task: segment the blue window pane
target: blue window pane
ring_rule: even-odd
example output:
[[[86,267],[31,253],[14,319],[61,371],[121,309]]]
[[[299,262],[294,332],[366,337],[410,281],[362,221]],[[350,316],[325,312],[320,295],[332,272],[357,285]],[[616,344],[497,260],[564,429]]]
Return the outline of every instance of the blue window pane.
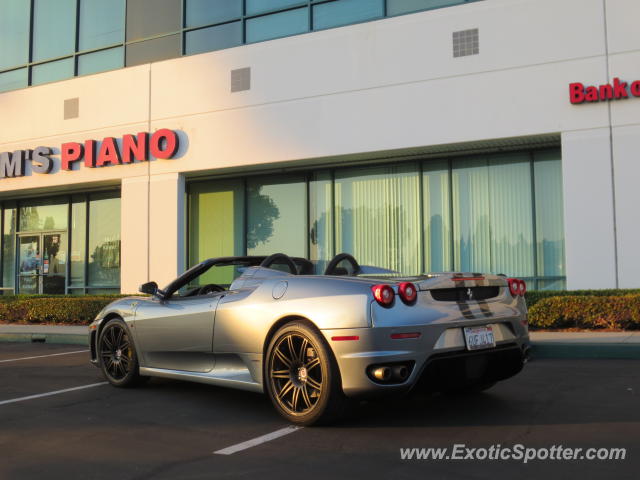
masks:
[[[89,50],[123,42],[124,38],[124,30],[125,0],[81,0],[80,9],[79,50]]]
[[[75,49],[75,25],[76,17],[75,12],[76,0],[34,0],[33,60],[38,61],[73,53]]]
[[[32,85],[37,85],[62,80],[68,78],[73,77],[74,73],[74,65],[73,58],[68,58],[39,65],[32,67]]]
[[[98,286],[103,287],[118,286],[120,282],[120,257],[121,237],[120,233],[121,219],[121,209],[120,198],[110,194],[97,194],[91,198],[89,206],[89,231],[88,282],[90,286]]]
[[[465,3],[466,0],[387,0],[387,15],[396,15],[424,10],[437,8],[460,4]]]
[[[247,15],[252,15],[261,13],[280,9],[292,6],[307,3],[303,0],[247,0],[246,7],[247,11]]]
[[[89,54],[82,55],[78,57],[78,75],[83,75],[101,72],[115,69],[123,67],[124,63],[124,50],[122,46]]]
[[[534,178],[536,209],[536,220],[537,276],[565,276],[565,262],[562,177],[561,154],[559,150],[546,152],[539,152],[535,153],[534,172]]]
[[[314,10],[313,14],[314,18],[314,29],[325,29],[364,21],[382,17],[384,14],[384,0],[340,0],[314,6]]]
[[[296,175],[288,178],[282,176],[276,180],[251,179],[247,183],[247,231],[246,235],[248,255],[268,255],[276,251],[286,251],[291,256],[306,257],[306,183],[302,177]]]
[[[262,41],[275,38],[307,32],[309,28],[308,8],[302,8],[276,14],[259,17],[247,20],[246,25],[246,39],[248,43]]]
[[[18,89],[26,87],[28,81],[27,68],[23,68],[0,74],[0,92]]]
[[[186,18],[185,25],[188,27],[193,27],[212,24],[219,23],[239,18],[242,16],[242,0],[186,0]]]
[[[0,70],[27,63],[28,61],[30,8],[29,3],[23,0],[4,0],[0,5]]]
[[[227,24],[191,31],[186,33],[185,50],[185,54],[193,54],[216,50],[233,47],[242,43],[242,27],[240,21]]]

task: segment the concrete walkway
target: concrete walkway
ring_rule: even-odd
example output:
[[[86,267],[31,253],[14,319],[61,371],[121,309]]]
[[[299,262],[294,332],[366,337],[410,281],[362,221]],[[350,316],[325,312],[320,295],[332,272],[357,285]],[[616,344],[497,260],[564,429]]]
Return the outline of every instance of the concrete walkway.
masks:
[[[640,331],[627,332],[531,332],[532,352],[533,358],[631,358],[640,359]],[[33,325],[0,324],[0,342],[39,342],[69,344],[88,345],[88,326]]]
[[[88,345],[88,326],[35,325],[0,324],[0,342],[36,342],[62,344],[67,344]]]

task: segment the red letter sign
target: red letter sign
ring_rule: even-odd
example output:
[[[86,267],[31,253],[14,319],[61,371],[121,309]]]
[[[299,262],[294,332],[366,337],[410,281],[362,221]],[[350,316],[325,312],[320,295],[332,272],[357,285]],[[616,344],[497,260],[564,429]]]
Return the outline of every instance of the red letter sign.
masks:
[[[82,158],[83,152],[83,147],[80,143],[73,142],[61,144],[61,168],[64,170],[72,170],[72,163]]]
[[[177,134],[173,131],[168,129],[160,129],[151,136],[149,148],[151,153],[155,158],[166,159],[173,157],[177,151],[179,146],[179,142]]]
[[[99,167],[104,165],[107,163],[114,165],[117,165],[121,163],[121,159],[118,147],[113,137],[107,137],[103,139],[99,152],[97,160],[97,166]]]
[[[585,99],[584,90],[584,85],[581,83],[572,83],[569,85],[570,93],[570,100],[572,104],[578,104],[583,103]]]
[[[148,135],[145,131],[137,134],[137,139],[132,135],[128,134],[123,136],[122,141],[122,159],[123,163],[132,163],[134,159],[140,161],[146,161],[148,157],[147,151]]]

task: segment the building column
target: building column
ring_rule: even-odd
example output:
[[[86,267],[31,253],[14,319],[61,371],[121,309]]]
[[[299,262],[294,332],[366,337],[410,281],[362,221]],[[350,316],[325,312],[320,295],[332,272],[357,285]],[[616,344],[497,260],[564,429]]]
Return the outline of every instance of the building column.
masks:
[[[640,254],[639,250],[640,228],[640,216],[637,209],[640,204],[640,194],[638,170],[638,166],[640,159],[640,125],[613,127],[614,174],[615,182],[616,208],[616,215],[618,250],[618,271],[620,288],[640,288]]]
[[[183,175],[176,173],[154,175],[150,176],[149,192],[149,280],[156,281],[161,289],[185,271],[185,216],[186,212],[185,203],[185,183]]]
[[[148,211],[149,187],[148,176],[126,178],[122,179],[121,194],[121,293],[137,293],[140,284],[147,282],[149,277],[148,264],[148,225]]]
[[[609,128],[594,129],[562,133],[562,158],[567,289],[595,289],[616,287],[616,244],[615,244],[610,132]]]

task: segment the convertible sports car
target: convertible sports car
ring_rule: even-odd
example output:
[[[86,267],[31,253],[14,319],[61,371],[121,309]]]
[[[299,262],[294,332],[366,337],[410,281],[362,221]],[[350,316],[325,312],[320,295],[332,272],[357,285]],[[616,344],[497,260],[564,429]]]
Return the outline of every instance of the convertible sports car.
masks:
[[[383,394],[399,394],[417,388],[435,391],[480,391],[519,372],[528,358],[529,344],[524,281],[499,276],[474,273],[439,273],[408,277],[380,268],[360,266],[350,254],[339,254],[329,262],[323,276],[314,274],[314,265],[308,260],[278,253],[267,257],[230,257],[209,259],[189,269],[161,291],[155,282],[144,283],[139,290],[151,296],[121,298],[104,308],[90,326],[91,359],[113,386],[130,387],[152,376],[194,381],[267,393],[278,412],[294,424],[307,425],[331,422],[342,413],[347,400]],[[205,281],[224,278],[233,279],[228,286]]]

